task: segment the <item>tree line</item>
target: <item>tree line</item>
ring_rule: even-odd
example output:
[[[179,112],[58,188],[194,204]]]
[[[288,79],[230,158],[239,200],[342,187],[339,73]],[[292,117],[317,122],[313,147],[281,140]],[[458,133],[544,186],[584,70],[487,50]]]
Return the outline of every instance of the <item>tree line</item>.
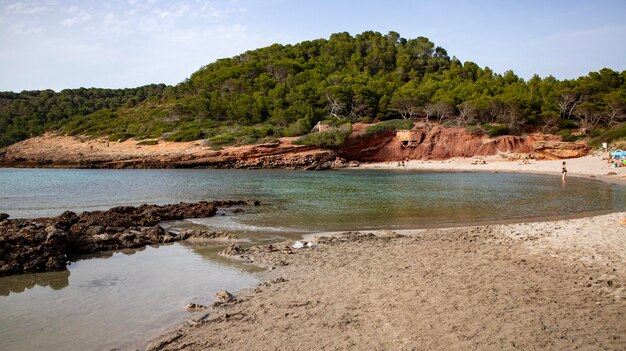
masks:
[[[14,92],[0,92],[0,148],[32,136],[39,135],[47,130],[54,130],[58,128],[72,116],[85,116],[101,110],[115,110],[134,106],[151,99],[156,102],[161,100],[168,88],[163,84],[158,85],[149,85],[137,88],[127,89],[108,89],[92,88],[66,89],[57,93],[52,90]]]
[[[156,86],[119,90],[99,90],[102,94],[74,93],[45,91],[7,99],[8,93],[0,94],[0,146],[52,127],[69,134],[110,135],[114,139],[160,137],[176,140],[206,139],[213,145],[253,142],[270,138],[307,134],[319,120],[331,120],[336,123],[381,121],[400,118],[411,119],[427,117],[450,126],[468,127],[491,132],[496,124],[498,133],[515,134],[534,131],[568,134],[569,129],[579,128],[596,133],[624,121],[626,114],[626,71],[619,72],[606,68],[572,80],[558,80],[551,76],[543,78],[535,75],[528,82],[509,71],[500,74],[471,62],[461,62],[423,36],[408,40],[393,31],[386,34],[369,31],[352,36],[348,33],[335,33],[328,38],[302,42],[294,45],[274,45],[216,61],[200,69],[175,87]],[[84,97],[71,103],[74,94]]]

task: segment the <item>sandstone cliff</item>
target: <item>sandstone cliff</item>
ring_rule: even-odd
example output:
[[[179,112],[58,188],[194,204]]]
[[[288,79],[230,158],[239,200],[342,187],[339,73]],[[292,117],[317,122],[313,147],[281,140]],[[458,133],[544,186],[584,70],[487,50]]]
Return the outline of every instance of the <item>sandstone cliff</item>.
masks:
[[[342,148],[337,151],[338,155],[346,159],[364,162],[375,162],[398,161],[405,159],[430,160],[428,159],[440,160],[459,157],[487,156],[501,154],[520,154],[531,155],[535,158],[542,159],[581,157],[589,153],[589,148],[583,143],[568,143],[560,142],[560,137],[552,135],[534,134],[523,136],[502,136],[490,138],[478,133],[469,132],[461,128],[444,128],[440,126],[430,126],[422,125],[414,128],[415,143],[410,146],[404,146],[393,131],[370,136],[365,135],[365,125],[355,125],[354,134]]]
[[[563,143],[558,136],[537,134],[522,136],[503,136],[492,138],[460,128],[446,128],[436,125],[422,125],[414,127],[415,142],[409,147],[403,147],[393,131],[370,136],[364,135],[368,124],[354,124],[352,135],[343,147],[333,150],[316,147],[293,145],[293,138],[283,138],[273,143],[224,148],[220,150],[213,150],[200,142],[177,143],[160,141],[155,145],[141,145],[137,141],[109,142],[104,139],[87,139],[49,134],[29,139],[0,150],[0,167],[52,167],[75,168],[274,168],[319,170],[347,166],[349,161],[366,162],[400,161],[404,159],[439,160],[455,157],[484,156],[502,154],[533,155],[531,157],[551,159],[579,157],[588,154],[589,148],[583,143]]]

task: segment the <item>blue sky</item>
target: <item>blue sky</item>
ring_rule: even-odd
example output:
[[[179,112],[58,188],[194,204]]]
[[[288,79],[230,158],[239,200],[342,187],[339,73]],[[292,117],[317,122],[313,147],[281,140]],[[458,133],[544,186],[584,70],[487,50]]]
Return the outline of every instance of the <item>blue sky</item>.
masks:
[[[560,79],[575,78],[605,67],[620,71],[626,70],[626,1],[515,1],[511,0],[437,1],[360,1],[214,0],[162,1],[158,0],[80,1],[66,0],[0,0],[0,91],[11,91],[89,87],[116,88],[133,87],[153,83],[177,84],[201,67],[223,57],[229,57],[274,43],[293,44],[301,41],[328,37],[333,33],[346,31],[353,35],[369,30],[385,33],[393,30],[406,38],[425,36],[462,61],[471,61],[500,73],[510,69],[526,80],[536,73],[543,77],[552,75]]]

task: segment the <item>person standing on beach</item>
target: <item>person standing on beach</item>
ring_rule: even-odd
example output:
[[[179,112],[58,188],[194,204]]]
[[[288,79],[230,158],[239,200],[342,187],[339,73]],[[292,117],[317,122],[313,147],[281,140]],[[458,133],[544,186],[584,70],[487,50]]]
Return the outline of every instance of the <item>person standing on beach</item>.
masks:
[[[566,178],[567,172],[566,163],[567,162],[563,161],[562,166],[562,180],[564,183]]]

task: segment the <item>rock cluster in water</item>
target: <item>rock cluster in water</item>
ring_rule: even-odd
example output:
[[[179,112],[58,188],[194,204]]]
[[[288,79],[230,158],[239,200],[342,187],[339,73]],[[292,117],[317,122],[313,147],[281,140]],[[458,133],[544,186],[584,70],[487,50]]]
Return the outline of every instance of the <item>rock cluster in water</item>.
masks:
[[[259,205],[257,201],[252,202],[242,201],[220,201],[216,202],[182,203],[162,206],[156,205],[143,205],[138,207],[126,206],[116,207],[106,211],[94,211],[78,214],[68,211],[57,217],[31,220],[21,219],[9,219],[7,214],[0,214],[0,276],[16,274],[64,270],[70,255],[87,254],[102,251],[142,247],[146,245],[164,243],[182,240],[194,235],[193,231],[178,233],[168,232],[157,224],[162,221],[215,216],[218,207],[224,207],[246,205]]]

